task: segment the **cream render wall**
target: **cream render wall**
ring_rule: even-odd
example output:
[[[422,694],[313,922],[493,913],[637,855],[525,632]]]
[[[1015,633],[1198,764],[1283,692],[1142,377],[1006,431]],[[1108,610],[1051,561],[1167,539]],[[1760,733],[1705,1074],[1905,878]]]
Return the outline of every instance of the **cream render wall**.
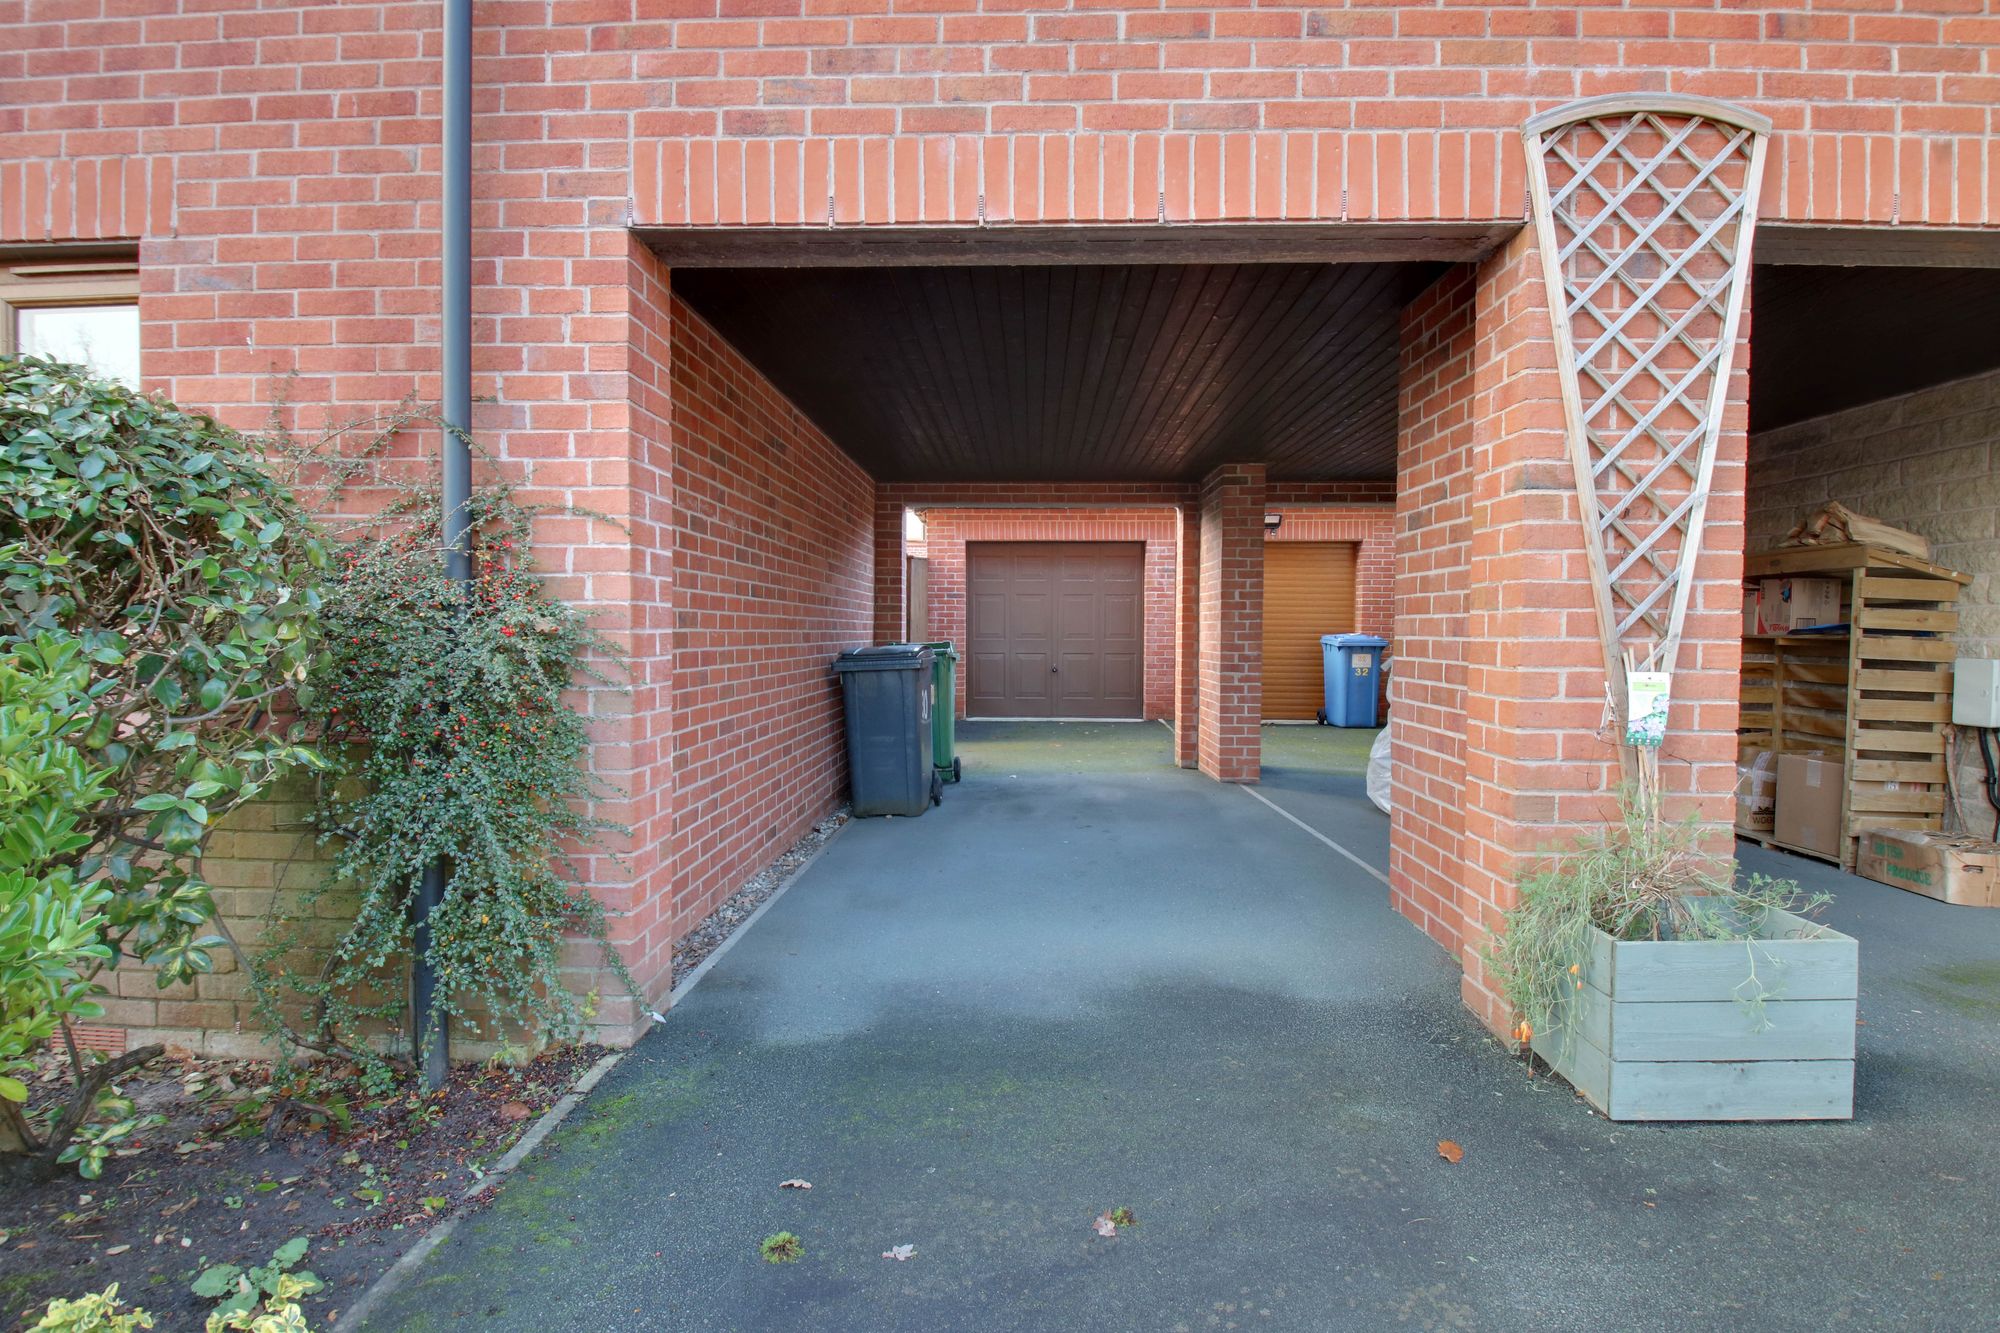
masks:
[[[1799,522],[1829,500],[1928,537],[1937,563],[1974,576],[1960,603],[1959,655],[1984,658],[2000,657],[2000,371],[1831,414],[1751,437],[1747,535],[1752,552],[1775,546]],[[1995,813],[1980,794],[1981,763],[1973,734],[1957,736],[1959,805],[1971,830],[1991,836]]]

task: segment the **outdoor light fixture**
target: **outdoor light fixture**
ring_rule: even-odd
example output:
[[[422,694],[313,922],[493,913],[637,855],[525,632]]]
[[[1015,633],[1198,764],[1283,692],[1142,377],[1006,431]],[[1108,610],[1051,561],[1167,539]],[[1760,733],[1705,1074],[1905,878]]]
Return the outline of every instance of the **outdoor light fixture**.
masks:
[[[1280,513],[1265,513],[1263,521],[1264,528],[1267,533],[1275,533],[1281,526],[1284,516]]]

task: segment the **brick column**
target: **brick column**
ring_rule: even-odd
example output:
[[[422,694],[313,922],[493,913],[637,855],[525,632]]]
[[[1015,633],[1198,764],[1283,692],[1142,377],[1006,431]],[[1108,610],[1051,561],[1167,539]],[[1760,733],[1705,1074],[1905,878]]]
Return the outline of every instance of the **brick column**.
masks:
[[[874,638],[876,642],[900,642],[906,634],[906,570],[904,554],[904,505],[899,501],[877,498],[874,514],[874,563],[875,595]]]
[[[1454,269],[1416,299],[1403,314],[1399,384],[1398,473],[1395,549],[1395,639],[1388,724],[1392,741],[1390,869],[1391,904],[1449,952],[1459,952],[1465,811],[1465,647],[1473,429],[1472,425],[1475,270],[1467,264]]]
[[[1201,555],[1199,507],[1190,503],[1176,510],[1175,607],[1175,666],[1174,711],[1175,761],[1180,768],[1195,768],[1198,764],[1199,671]]]
[[[1220,781],[1255,783],[1260,770],[1261,664],[1265,473],[1263,464],[1230,464],[1218,468],[1202,482],[1199,499],[1200,555],[1197,733],[1200,771]]]
[[[1480,958],[1488,930],[1514,900],[1523,867],[1586,827],[1615,819],[1618,776],[1613,747],[1596,733],[1603,717],[1605,681],[1562,414],[1548,315],[1532,234],[1525,231],[1480,266],[1475,279],[1469,530],[1465,569],[1463,830],[1459,889],[1462,990],[1467,1005],[1496,1033],[1512,1025]],[[1711,497],[1710,522],[1679,663],[1661,776],[1682,795],[1671,814],[1694,812],[1716,829],[1718,850],[1725,852],[1734,772],[1748,371],[1739,368],[1731,391]]]

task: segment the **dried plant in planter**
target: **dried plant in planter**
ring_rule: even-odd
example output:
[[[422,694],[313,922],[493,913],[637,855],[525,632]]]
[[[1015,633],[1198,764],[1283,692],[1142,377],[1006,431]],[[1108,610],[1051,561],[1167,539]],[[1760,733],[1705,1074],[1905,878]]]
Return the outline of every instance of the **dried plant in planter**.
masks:
[[[1514,1034],[1520,1041],[1570,1031],[1593,927],[1618,941],[1659,940],[1742,941],[1746,951],[1745,981],[1736,994],[1744,1004],[1755,1007],[1771,994],[1770,979],[1759,974],[1759,938],[1772,912],[1812,913],[1824,905],[1827,895],[1806,895],[1795,882],[1756,875],[1734,879],[1732,863],[1702,848],[1705,830],[1697,820],[1671,821],[1663,818],[1656,786],[1649,784],[1620,793],[1620,821],[1599,833],[1585,835],[1521,879],[1518,904],[1505,914],[1506,927],[1490,939],[1484,956],[1506,998],[1523,1019]]]

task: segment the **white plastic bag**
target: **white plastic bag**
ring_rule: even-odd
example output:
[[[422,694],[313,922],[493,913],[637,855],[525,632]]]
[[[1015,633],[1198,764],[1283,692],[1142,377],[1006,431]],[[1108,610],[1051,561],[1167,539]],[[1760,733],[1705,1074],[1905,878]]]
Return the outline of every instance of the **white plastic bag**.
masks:
[[[1366,792],[1369,798],[1383,813],[1388,814],[1391,808],[1390,781],[1391,766],[1390,731],[1384,726],[1372,743],[1366,769]]]

